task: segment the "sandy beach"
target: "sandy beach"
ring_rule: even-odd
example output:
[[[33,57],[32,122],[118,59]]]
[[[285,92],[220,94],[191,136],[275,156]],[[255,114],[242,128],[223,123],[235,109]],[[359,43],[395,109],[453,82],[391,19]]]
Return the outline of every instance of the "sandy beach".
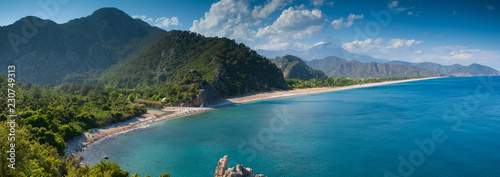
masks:
[[[392,81],[354,85],[342,87],[332,87],[312,88],[298,89],[279,91],[272,91],[247,94],[223,99],[207,107],[166,107],[161,110],[163,111],[155,110],[149,110],[144,114],[127,121],[113,124],[104,128],[97,129],[97,128],[92,129],[92,134],[86,132],[82,135],[74,138],[67,142],[65,152],[67,156],[78,156],[78,152],[83,151],[88,146],[97,141],[109,136],[130,131],[135,129],[148,127],[150,125],[162,121],[175,119],[211,110],[218,108],[232,105],[279,98],[297,96],[344,90],[376,86],[414,81],[439,78],[437,77],[430,77],[428,78],[423,78]]]

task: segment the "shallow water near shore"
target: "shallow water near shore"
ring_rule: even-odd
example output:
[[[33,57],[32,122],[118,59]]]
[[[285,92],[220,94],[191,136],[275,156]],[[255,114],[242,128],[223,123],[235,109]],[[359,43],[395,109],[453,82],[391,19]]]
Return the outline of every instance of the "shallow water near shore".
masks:
[[[138,171],[142,176],[147,173],[155,177],[165,171],[173,176],[213,176],[218,160],[228,154],[230,167],[240,164],[253,169],[256,173],[270,176],[381,176],[385,174],[421,176],[497,176],[500,172],[500,141],[500,77],[473,77],[471,78],[444,78],[410,82],[317,94],[269,100],[226,107],[178,119],[158,123],[146,128],[106,138],[90,146],[80,154],[87,162],[96,163],[106,155],[132,173]]]

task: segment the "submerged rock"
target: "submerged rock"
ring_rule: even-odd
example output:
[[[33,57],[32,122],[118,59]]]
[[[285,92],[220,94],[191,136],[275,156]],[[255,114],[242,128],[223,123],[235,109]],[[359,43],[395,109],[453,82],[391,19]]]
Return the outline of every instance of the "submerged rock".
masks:
[[[237,165],[236,168],[229,168],[226,170],[228,162],[228,158],[226,154],[224,157],[220,159],[216,168],[215,174],[214,177],[264,177],[264,175],[262,174],[257,175],[252,172],[254,171],[250,168],[245,168],[240,164]]]

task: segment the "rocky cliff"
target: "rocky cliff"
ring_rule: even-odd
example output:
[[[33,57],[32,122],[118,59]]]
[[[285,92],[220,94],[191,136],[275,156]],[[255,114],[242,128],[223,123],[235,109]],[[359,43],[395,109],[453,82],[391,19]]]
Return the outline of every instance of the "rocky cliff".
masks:
[[[228,162],[228,157],[226,154],[224,157],[220,159],[216,168],[215,174],[214,177],[265,177],[263,176],[265,175],[261,174],[256,175],[251,168],[245,168],[240,164],[237,165],[236,168],[229,168],[226,170]]]

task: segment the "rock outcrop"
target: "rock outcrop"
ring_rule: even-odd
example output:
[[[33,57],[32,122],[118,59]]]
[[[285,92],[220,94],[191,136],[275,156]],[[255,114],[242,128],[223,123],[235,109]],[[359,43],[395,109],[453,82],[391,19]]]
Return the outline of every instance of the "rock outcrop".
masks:
[[[264,175],[262,174],[257,175],[252,172],[254,171],[250,168],[245,168],[240,164],[237,165],[236,168],[229,168],[226,170],[228,162],[228,158],[226,154],[224,157],[220,159],[216,168],[215,174],[214,177],[264,177]]]

